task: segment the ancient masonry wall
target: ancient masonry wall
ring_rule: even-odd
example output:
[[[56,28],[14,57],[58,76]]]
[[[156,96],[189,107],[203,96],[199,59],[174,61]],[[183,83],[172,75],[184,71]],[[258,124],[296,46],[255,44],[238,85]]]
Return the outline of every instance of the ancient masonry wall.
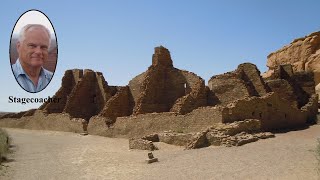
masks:
[[[156,48],[152,58],[152,64],[147,71],[137,76],[130,81],[128,86],[123,87],[109,86],[101,73],[90,70],[67,70],[62,80],[62,85],[54,97],[61,98],[60,103],[45,103],[39,109],[48,114],[55,113],[68,113],[71,118],[82,118],[90,121],[89,128],[93,133],[111,135],[121,134],[126,136],[138,134],[142,132],[149,133],[165,130],[198,131],[217,122],[231,122],[249,119],[260,119],[264,130],[269,130],[301,126],[315,118],[317,111],[317,103],[314,88],[314,72],[297,72],[298,65],[280,65],[272,69],[273,73],[266,81],[260,76],[260,72],[254,64],[248,63],[240,64],[236,70],[220,75],[213,76],[206,87],[203,79],[194,73],[174,68],[169,50],[161,46]],[[317,55],[318,47],[306,49],[306,53],[312,52],[309,57]],[[24,113],[13,115],[6,115],[14,117],[22,117]],[[115,127],[105,132],[106,127],[111,125]],[[308,42],[312,44],[312,38],[306,38]],[[26,115],[33,115],[34,111],[30,111]],[[313,38],[316,43],[318,38]]]
[[[257,67],[254,64],[250,63],[243,63],[239,65],[237,71],[239,71],[240,77],[242,79],[246,82],[246,85],[251,96],[262,96],[270,92],[270,90],[264,81],[260,74],[261,74]]]
[[[124,86],[126,87],[120,87],[118,92],[108,100],[102,111],[99,114],[99,116],[106,117],[107,119],[107,123],[111,125],[112,124],[115,122],[117,117],[128,116],[132,114],[133,107],[134,103],[133,102],[133,98],[130,92],[130,90],[128,86]]]
[[[175,104],[173,106],[170,110],[172,112],[176,112],[180,114],[184,114],[188,113],[197,108],[202,106],[206,106],[207,104],[207,96],[205,83],[203,79],[195,74],[187,71],[181,71],[181,74],[185,77],[186,81],[185,86],[185,93],[186,95],[176,100]]]
[[[285,95],[281,98],[286,98],[287,100],[291,100],[296,103],[298,108],[300,108],[306,104],[309,100],[310,97],[314,94],[315,94],[315,89],[314,76],[313,72],[294,72],[292,68],[292,65],[287,64],[285,65],[281,65],[275,69],[274,74],[268,78],[267,82],[268,86],[272,89],[272,91],[278,92],[280,94]],[[283,82],[285,84],[280,85],[279,82]]]
[[[262,129],[267,130],[272,130],[286,128],[292,128],[304,126],[308,119],[314,119],[316,114],[309,110],[317,108],[317,103],[314,99],[318,97],[314,96],[312,97],[306,108],[299,109],[290,105],[290,102],[284,99],[282,99],[277,93],[273,92],[261,97],[252,97],[238,100],[232,103],[225,107],[222,111],[222,122],[227,123],[252,118],[261,120]]]
[[[209,80],[208,85],[210,90],[208,100],[210,104],[214,105],[218,104],[225,105],[230,103],[234,101],[245,97],[258,96],[262,96],[266,94],[272,90],[268,87],[265,83],[261,76],[260,77],[260,72],[254,64],[248,63],[243,63],[238,66],[238,68],[234,71],[219,75],[214,76]]]
[[[94,134],[111,137],[139,137],[153,133],[166,131],[181,132],[197,132],[206,129],[208,126],[212,126],[217,123],[222,122],[221,107],[200,107],[187,114],[183,115],[178,115],[175,113],[171,112],[155,113],[139,114],[135,116],[118,117],[112,128],[106,130],[105,118],[97,117],[93,117],[90,121],[88,128],[89,134]]]
[[[81,118],[88,120],[93,116],[98,114],[102,109],[104,107],[105,103],[108,99],[105,99],[105,97],[110,98],[111,96],[103,87],[98,85],[98,82],[103,80],[98,80],[102,75],[96,73],[91,70],[85,70],[83,77],[76,85],[73,89],[68,99],[65,107],[64,112],[69,113],[72,117]]]
[[[143,90],[141,86],[146,76],[147,72],[144,72],[139,75],[135,77],[131,80],[130,80],[128,85],[134,101],[134,103],[137,102]]]
[[[169,111],[170,107],[169,107],[173,100],[169,97],[166,97],[166,79],[164,78],[167,75],[166,68],[160,67],[158,68],[151,66],[148,70],[140,88],[141,88],[141,92],[135,104],[134,113],[135,114],[140,114],[154,112],[165,112]]]
[[[46,113],[60,113],[64,112],[75,118],[83,118],[87,120],[96,115],[107,118],[106,122],[113,123],[117,117],[156,112],[174,112],[178,114],[186,114],[199,107],[207,105],[207,90],[203,79],[195,74],[190,72],[181,70],[175,68],[174,69],[169,50],[161,46],[155,48],[155,52],[152,57],[152,64],[147,71],[139,75],[130,81],[128,87],[124,87],[108,86],[101,72],[94,72],[91,70],[70,70],[66,71],[62,81],[62,86],[54,96],[61,98],[61,103],[45,103],[39,108]]]
[[[59,103],[44,103],[39,109],[45,111],[43,112],[48,114],[55,113],[68,113],[71,117],[78,118],[82,118],[88,120],[93,116],[98,114],[102,110],[105,105],[107,100],[112,96],[112,88],[108,86],[101,72],[95,72],[91,70],[83,70],[75,69],[73,70],[67,70],[63,78],[61,87],[53,97],[61,98]]]
[[[277,79],[273,80],[270,80],[266,81],[268,86],[271,88],[272,92],[276,92],[282,98],[286,100],[294,107],[299,108],[298,103],[298,99],[297,95],[294,90],[294,89],[287,80],[283,79]]]
[[[238,75],[233,72],[229,72],[221,75],[214,76],[209,80],[208,84],[210,91],[211,95],[208,97],[208,101],[213,105],[222,104],[220,105],[225,105],[235,100],[250,96],[244,81],[242,79],[238,78]]]
[[[75,69],[72,70],[69,70],[65,71],[65,73],[62,79],[62,83],[60,88],[55,94],[53,97],[54,98],[61,98],[59,103],[44,103],[39,109],[49,114],[50,113],[62,113],[66,105],[68,97],[72,90],[78,82],[82,78],[83,74],[83,70]]]
[[[195,74],[190,72],[177,69],[173,67],[169,51],[161,46],[155,48],[155,52],[152,59],[152,64],[145,73],[142,74],[130,81],[129,86],[132,93],[135,104],[133,112],[135,114],[140,114],[156,112],[175,112],[180,114],[184,114],[189,112],[198,107],[207,105],[206,94],[206,90],[204,80]]]

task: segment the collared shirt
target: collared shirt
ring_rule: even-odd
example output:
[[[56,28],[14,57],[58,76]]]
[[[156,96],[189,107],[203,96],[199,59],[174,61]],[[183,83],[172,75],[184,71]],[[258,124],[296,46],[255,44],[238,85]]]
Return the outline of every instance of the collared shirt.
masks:
[[[50,81],[53,75],[53,73],[47,70],[42,67],[40,71],[40,74],[37,86],[35,86],[30,77],[27,75],[22,67],[20,62],[19,59],[18,59],[15,64],[12,65],[12,69],[14,73],[14,75],[18,83],[26,90],[30,92],[38,92],[45,88]]]

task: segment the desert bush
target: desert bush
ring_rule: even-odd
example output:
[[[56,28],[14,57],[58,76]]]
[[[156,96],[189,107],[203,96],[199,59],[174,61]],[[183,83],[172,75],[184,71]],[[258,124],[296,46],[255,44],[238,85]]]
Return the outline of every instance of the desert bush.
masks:
[[[3,159],[4,159],[6,154],[8,153],[9,147],[9,136],[7,132],[3,129],[0,128],[0,163],[1,163]]]
[[[318,161],[318,165],[317,170],[318,168],[318,173],[320,173],[320,139],[319,137],[318,142],[316,149],[316,156]]]

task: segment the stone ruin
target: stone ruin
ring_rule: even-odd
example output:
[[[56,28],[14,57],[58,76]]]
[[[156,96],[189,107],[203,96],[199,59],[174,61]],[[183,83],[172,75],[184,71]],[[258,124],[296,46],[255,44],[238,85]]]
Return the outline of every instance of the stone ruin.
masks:
[[[60,103],[45,103],[39,109],[48,114],[53,113],[66,113],[75,118],[82,118],[88,121],[91,117],[96,116],[106,118],[106,123],[111,125],[115,122],[117,117],[127,116],[141,114],[156,112],[174,112],[178,114],[185,114],[201,106],[205,106],[207,101],[206,92],[206,87],[203,79],[193,73],[174,68],[172,62],[169,51],[165,48],[161,46],[156,48],[152,60],[152,64],[147,71],[134,78],[130,81],[128,86],[109,86],[100,72],[95,72],[91,70],[81,70],[77,69],[71,70],[67,70],[62,80],[62,86],[52,98],[62,98]]]
[[[284,65],[289,64],[292,66],[292,71],[296,73],[297,72],[313,72],[314,76],[315,85],[317,86],[318,95],[320,95],[320,30],[304,37],[296,39],[286,46],[268,55],[267,65],[270,69],[265,73],[261,75],[265,78],[268,78],[274,75],[280,65]]]
[[[188,149],[204,147],[210,145],[239,145],[274,136],[264,132],[292,128],[304,127],[308,123],[315,123],[318,110],[318,97],[315,91],[315,73],[311,71],[297,71],[296,64],[278,64],[272,67],[269,62],[272,57],[279,57],[272,53],[269,57],[268,64],[272,72],[267,72],[268,76],[261,77],[260,72],[254,64],[248,63],[240,64],[236,70],[211,77],[207,86],[202,78],[191,72],[175,68],[169,52],[164,46],[156,47],[152,59],[152,64],[146,71],[132,79],[127,86],[109,86],[102,73],[89,70],[83,70],[75,69],[66,71],[60,88],[52,98],[61,98],[60,103],[45,103],[37,110],[31,110],[25,113],[7,114],[1,119],[10,118],[33,117],[41,113],[46,116],[63,114],[67,114],[71,120],[80,119],[88,125],[88,133],[111,137],[125,137],[130,138],[130,148],[154,150],[158,148],[152,142],[164,142],[184,146]],[[319,47],[317,42],[318,32],[315,37],[309,41]],[[314,57],[314,51],[310,56],[317,61],[318,56]],[[288,50],[292,53],[283,53],[286,49],[279,54],[292,54],[293,50]],[[29,122],[21,123],[26,127]],[[231,131],[238,133],[229,133]]]

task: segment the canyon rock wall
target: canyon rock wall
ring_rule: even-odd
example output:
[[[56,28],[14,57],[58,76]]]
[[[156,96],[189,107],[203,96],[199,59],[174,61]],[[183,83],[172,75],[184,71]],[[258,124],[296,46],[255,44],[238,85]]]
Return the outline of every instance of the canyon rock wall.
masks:
[[[317,86],[320,82],[320,31],[309,34],[311,35],[296,39],[286,46],[268,55],[267,65],[270,69],[265,73],[263,75],[264,78],[270,77],[274,73],[276,68],[280,65],[291,64],[294,72],[305,71],[309,71],[314,72],[314,80]]]

